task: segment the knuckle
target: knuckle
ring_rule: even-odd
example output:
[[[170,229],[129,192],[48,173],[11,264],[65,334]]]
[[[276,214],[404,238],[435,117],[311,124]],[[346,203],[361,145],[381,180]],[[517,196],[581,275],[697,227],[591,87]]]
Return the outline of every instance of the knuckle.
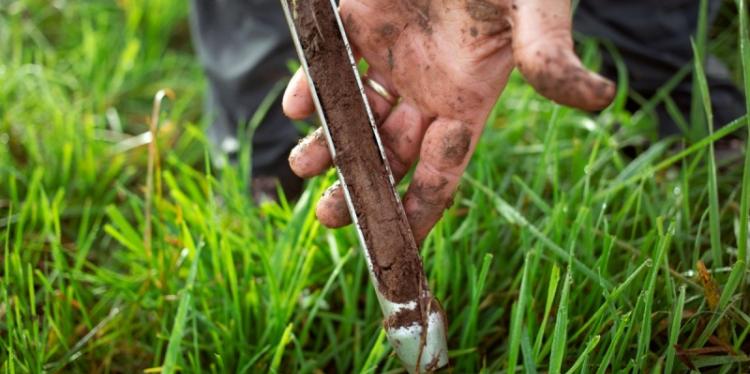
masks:
[[[389,166],[394,177],[397,181],[401,179],[405,175],[409,168],[409,164],[405,161],[400,158],[397,153],[392,150],[390,146],[384,144],[384,147]]]
[[[444,204],[425,204],[421,198],[415,195],[408,196],[405,200],[405,212],[411,228],[417,242],[419,242],[424,239],[435,224],[443,215],[446,209]]]
[[[455,122],[451,121],[434,130],[437,132],[425,146],[425,154],[423,158],[433,163],[438,170],[449,169],[453,169],[461,165],[467,160],[472,143],[473,135],[470,127],[466,124],[462,122]]]
[[[446,200],[449,200],[450,193],[445,194],[448,189],[448,180],[444,176],[430,181],[416,181],[410,188],[414,198],[419,200],[424,205],[429,207],[444,208]]]

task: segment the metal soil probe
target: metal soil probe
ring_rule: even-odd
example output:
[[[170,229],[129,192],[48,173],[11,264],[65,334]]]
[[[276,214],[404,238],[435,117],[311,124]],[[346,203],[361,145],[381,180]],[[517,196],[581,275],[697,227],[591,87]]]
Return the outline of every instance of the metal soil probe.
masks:
[[[409,227],[377,129],[343,25],[335,0],[281,0],[294,42],[311,91],[313,100],[343,187],[349,212],[357,230],[373,284],[383,312],[387,337],[408,372],[430,372],[448,364],[446,334],[446,319],[442,310],[428,288],[417,245]],[[332,95],[330,87],[320,86],[331,84],[331,69],[336,69],[340,91],[353,93],[345,96]],[[318,52],[322,50],[334,57],[323,66]],[[348,107],[347,118],[341,118],[343,106]],[[371,209],[373,200],[380,202],[378,209]],[[383,247],[383,243],[398,243],[391,247]],[[362,169],[370,170],[370,175],[363,176]],[[383,235],[384,231],[393,235]]]

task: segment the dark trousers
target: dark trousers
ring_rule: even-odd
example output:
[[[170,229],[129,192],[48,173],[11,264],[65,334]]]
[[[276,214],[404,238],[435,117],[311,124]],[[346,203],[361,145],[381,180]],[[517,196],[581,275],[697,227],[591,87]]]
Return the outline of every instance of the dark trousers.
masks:
[[[208,104],[214,120],[208,134],[219,148],[230,154],[234,151],[239,124],[246,123],[278,80],[290,75],[284,62],[294,57],[294,49],[278,0],[192,0],[192,22],[195,45],[206,72],[210,86]],[[696,30],[699,0],[581,0],[577,10],[574,24],[577,31],[587,35],[609,40],[619,50],[627,65],[631,88],[645,97],[651,97],[684,65],[690,63],[692,56],[690,37]],[[299,134],[282,113],[278,102],[272,108],[254,135],[253,170],[256,175],[274,175],[287,172],[286,155],[296,141]],[[707,70],[717,126],[731,121],[744,113],[742,97],[729,79],[729,74],[721,64],[711,59]],[[672,98],[684,112],[688,114],[691,98],[690,76],[672,92]],[[661,134],[675,134],[679,130],[662,107],[658,107]],[[615,79],[616,74],[613,61],[605,55],[603,74]],[[716,13],[721,0],[710,0],[711,19]]]
[[[207,134],[218,150],[228,155],[230,159],[235,158],[238,148],[238,130],[244,127],[256,112],[260,104],[279,81],[286,79],[291,75],[286,63],[297,56],[278,0],[191,0],[191,22],[194,44],[208,79],[207,107],[212,121]],[[253,151],[252,168],[253,176],[287,176],[290,172],[286,161],[289,151],[296,143],[299,135],[296,129],[282,113],[279,97],[254,133],[252,140]]]
[[[633,1],[611,0],[581,0],[576,11],[574,21],[575,30],[585,35],[609,41],[619,52],[627,68],[630,88],[645,98],[650,98],[685,65],[691,64],[693,53],[690,39],[697,31],[700,0],[639,0]],[[711,95],[715,123],[718,128],[739,117],[745,113],[742,95],[732,82],[730,73],[725,66],[709,55],[705,69]],[[669,94],[684,115],[690,112],[692,96],[692,77],[689,73]],[[655,108],[659,123],[660,135],[671,135],[679,133],[680,129],[672,119],[663,104]],[[616,68],[612,56],[605,52],[601,74],[616,79]],[[708,21],[710,25],[716,17],[722,0],[708,0]],[[636,103],[630,103],[633,109],[637,109]]]

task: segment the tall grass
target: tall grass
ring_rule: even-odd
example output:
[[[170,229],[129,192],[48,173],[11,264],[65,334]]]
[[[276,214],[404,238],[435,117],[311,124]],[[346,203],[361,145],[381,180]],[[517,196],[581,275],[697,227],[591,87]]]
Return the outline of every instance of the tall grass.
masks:
[[[353,230],[325,230],[314,220],[313,205],[335,175],[314,179],[296,204],[255,205],[248,199],[246,164],[212,171],[200,117],[202,79],[187,38],[186,2],[176,0],[70,1],[6,0],[0,4],[0,315],[0,367],[3,372],[384,372],[401,370],[381,329],[381,316]],[[622,108],[628,93],[627,81],[621,80],[616,104],[595,117],[543,101],[514,74],[508,90],[494,110],[454,205],[423,244],[428,279],[448,314],[453,372],[684,372],[689,368],[724,373],[747,372],[750,331],[747,238],[750,159],[725,166],[713,158],[712,143],[737,131],[750,128],[746,117],[688,141],[680,152],[672,149],[675,139],[656,140],[634,160],[624,155],[623,148],[633,143],[633,130],[652,126],[646,110],[630,114]],[[724,35],[695,46],[699,56],[737,40],[744,72],[750,71],[746,15],[738,19],[741,36]],[[709,93],[698,60],[679,73],[696,75],[701,115],[692,123],[710,123]],[[151,120],[152,98],[161,89],[171,89],[176,95]],[[148,173],[148,131],[158,119],[153,174]],[[585,44],[586,63],[596,65],[594,44]],[[669,84],[646,106],[668,98]],[[698,260],[708,265],[705,273],[697,271]]]

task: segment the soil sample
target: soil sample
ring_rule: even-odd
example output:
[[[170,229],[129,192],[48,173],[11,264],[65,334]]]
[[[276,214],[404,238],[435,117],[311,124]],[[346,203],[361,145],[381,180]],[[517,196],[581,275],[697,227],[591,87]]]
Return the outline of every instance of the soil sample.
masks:
[[[399,198],[392,184],[392,178],[359,84],[356,69],[344,42],[339,27],[340,23],[330,0],[288,0],[293,15],[294,23],[308,71],[323,112],[318,114],[325,120],[334,152],[334,161],[348,195],[353,220],[358,227],[385,316],[385,326],[391,342],[409,371],[430,371],[447,364],[447,353],[429,349],[430,339],[439,339],[445,347],[445,318],[439,305],[428,289],[418,249]],[[403,340],[416,332],[418,340],[414,342]]]

